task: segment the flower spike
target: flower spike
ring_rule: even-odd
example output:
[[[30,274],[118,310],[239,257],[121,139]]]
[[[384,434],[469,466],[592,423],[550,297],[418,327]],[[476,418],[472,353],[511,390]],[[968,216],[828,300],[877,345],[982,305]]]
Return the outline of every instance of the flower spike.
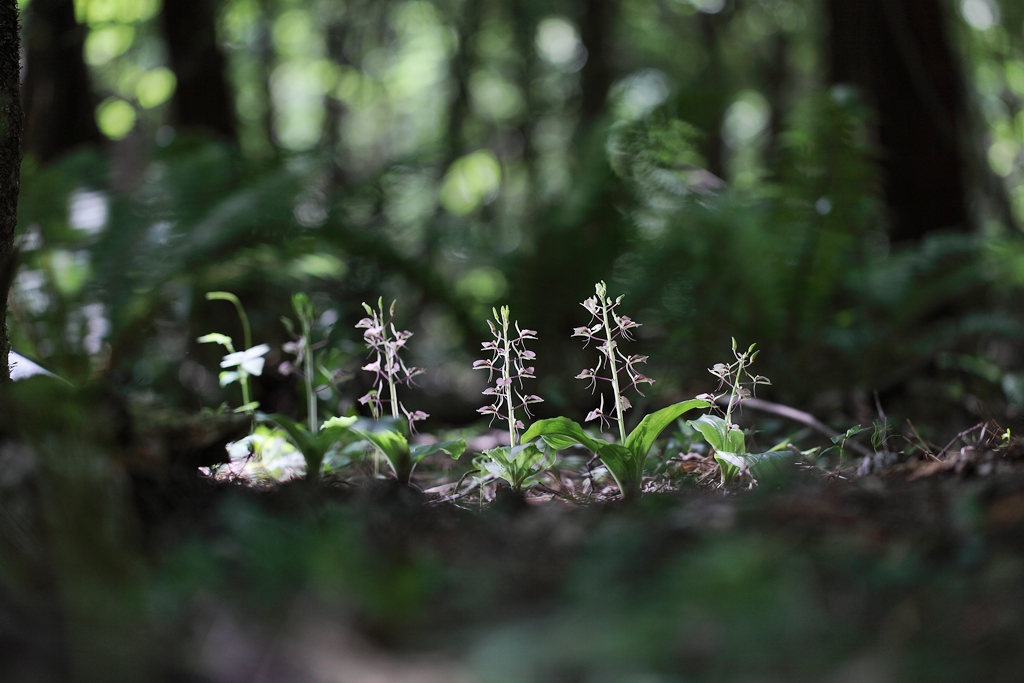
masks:
[[[654,380],[647,377],[637,370],[636,366],[647,362],[647,357],[639,355],[625,355],[619,348],[620,341],[633,341],[632,331],[641,326],[627,316],[618,314],[616,310],[624,298],[620,296],[613,300],[607,297],[607,285],[603,281],[595,284],[595,295],[582,302],[582,306],[592,315],[589,326],[575,328],[573,336],[583,338],[585,347],[592,341],[596,342],[599,355],[596,365],[579,373],[575,378],[588,381],[590,390],[596,391],[599,380],[609,382],[612,386],[614,411],[605,412],[603,392],[601,396],[599,407],[588,414],[586,421],[599,420],[603,429],[613,421],[617,423],[622,443],[626,440],[623,413],[631,407],[630,401],[622,394],[631,388],[643,397],[640,384],[653,384]]]
[[[494,339],[483,343],[481,349],[491,353],[491,358],[475,361],[473,369],[488,370],[488,381],[495,383],[483,391],[483,395],[495,397],[493,403],[477,409],[479,413],[501,419],[507,421],[511,446],[517,446],[519,431],[525,427],[516,417],[516,411],[521,409],[525,415],[531,416],[529,406],[544,401],[537,395],[523,395],[523,380],[534,378],[535,368],[524,363],[536,360],[536,353],[525,348],[525,341],[536,339],[536,331],[520,328],[517,322],[511,324],[508,306],[503,306],[500,311],[492,309],[494,320],[487,320]]]
[[[414,423],[427,418],[428,414],[422,411],[408,411],[397,398],[397,387],[400,383],[410,387],[414,377],[424,372],[421,368],[407,366],[400,355],[412,333],[397,329],[394,324],[394,315],[396,304],[394,300],[385,315],[382,298],[378,300],[376,309],[363,302],[362,306],[369,316],[360,320],[354,327],[364,330],[363,337],[370,354],[369,362],[361,369],[374,374],[374,383],[370,391],[359,399],[360,404],[369,406],[375,419],[379,419],[383,412],[384,403],[388,402],[392,418],[397,419],[403,414],[409,425],[410,431],[414,431]],[[387,397],[381,396],[387,388]]]

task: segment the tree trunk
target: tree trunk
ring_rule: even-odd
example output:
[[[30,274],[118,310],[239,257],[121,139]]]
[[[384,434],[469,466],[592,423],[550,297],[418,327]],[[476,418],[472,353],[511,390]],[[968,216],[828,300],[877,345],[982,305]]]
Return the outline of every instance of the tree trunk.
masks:
[[[939,0],[826,0],[831,22],[831,82],[855,84],[877,116],[877,142],[881,149],[884,191],[891,218],[890,238],[894,242],[916,241],[933,232],[942,229],[967,230],[970,224],[963,170],[967,165],[960,143],[965,119],[965,87],[947,38],[943,8]]]
[[[9,340],[6,321],[7,299],[16,264],[16,256],[14,248],[14,235],[17,222],[17,207],[20,183],[21,142],[22,132],[22,112],[20,100],[20,45],[19,8],[16,0],[0,0],[0,292],[2,296],[0,303],[0,382],[9,381]]]
[[[237,126],[233,100],[225,75],[226,61],[217,44],[215,9],[212,0],[165,0],[162,13],[163,27],[169,55],[170,66],[176,77],[177,83],[173,109],[174,123],[181,128],[203,128],[233,142],[237,139]]]
[[[580,109],[580,129],[585,132],[594,121],[605,112],[607,97],[613,81],[614,73],[610,58],[612,50],[611,34],[618,8],[616,0],[586,0],[583,5],[584,11],[581,22],[581,39],[587,51],[587,59],[581,73],[582,99]]]
[[[81,145],[103,143],[103,138],[95,122],[94,101],[88,73],[83,57],[85,27],[77,23],[74,12],[74,4],[68,0],[32,0],[27,11],[25,32],[26,54],[26,74],[23,95],[25,115],[24,150],[44,164]]]

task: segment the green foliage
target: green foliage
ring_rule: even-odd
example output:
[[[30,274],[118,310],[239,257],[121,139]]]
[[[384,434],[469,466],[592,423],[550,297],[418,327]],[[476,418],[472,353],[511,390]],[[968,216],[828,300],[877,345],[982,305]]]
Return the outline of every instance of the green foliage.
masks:
[[[465,451],[466,445],[463,439],[410,446],[407,437],[399,431],[396,423],[394,428],[387,428],[370,430],[356,429],[356,433],[370,443],[379,454],[383,456],[390,466],[395,477],[400,484],[408,484],[415,466],[426,457],[443,452],[456,459]]]
[[[316,432],[312,432],[305,426],[284,415],[274,414],[272,415],[259,415],[259,419],[271,422],[281,427],[289,436],[305,458],[306,464],[306,478],[309,482],[318,480],[325,455],[332,448],[338,445],[353,441],[358,433],[350,428],[356,423],[359,418],[335,416],[324,422]]]
[[[473,474],[482,481],[489,476],[497,477],[508,483],[514,492],[519,492],[530,488],[543,481],[556,458],[555,449],[540,448],[534,443],[526,443],[510,447],[497,447],[486,451],[473,460]]]
[[[612,443],[588,435],[578,423],[563,417],[541,420],[533,424],[522,436],[524,443],[540,437],[553,450],[562,450],[578,444],[597,454],[609,470],[622,494],[624,500],[631,501],[640,496],[643,472],[649,450],[660,433],[681,415],[691,410],[709,408],[713,404],[701,398],[678,403],[646,416],[641,422],[626,438],[624,445]]]
[[[698,431],[715,451],[715,457],[721,469],[723,483],[727,483],[736,477],[743,468],[743,456],[746,452],[745,437],[743,431],[737,427],[728,423],[725,419],[714,415],[705,415],[695,421],[688,421],[689,425]]]
[[[253,347],[248,317],[239,299],[234,294],[227,292],[208,292],[205,297],[209,301],[219,300],[232,303],[236,309],[243,329],[244,349],[236,352],[231,337],[218,333],[211,333],[198,338],[197,343],[215,343],[224,346],[229,353],[223,357],[220,365],[223,370],[219,373],[219,384],[224,387],[236,382],[240,383],[242,394],[242,405],[234,410],[251,414],[259,407],[259,402],[250,400],[249,377],[262,375],[265,362],[263,357],[270,349],[269,345],[263,344]]]

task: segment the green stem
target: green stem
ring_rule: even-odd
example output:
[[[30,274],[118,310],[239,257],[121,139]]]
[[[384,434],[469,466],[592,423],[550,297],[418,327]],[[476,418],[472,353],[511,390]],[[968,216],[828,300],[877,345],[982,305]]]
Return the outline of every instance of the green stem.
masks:
[[[737,393],[737,388],[739,380],[738,377],[733,384],[731,389],[732,389],[730,396],[729,405],[728,403],[725,419],[727,426],[731,423],[731,413],[733,409],[734,405],[735,398]]]
[[[303,330],[304,366],[309,431],[315,437],[318,432],[318,412],[317,399],[314,387],[314,366],[310,339],[311,333],[311,326],[310,321],[303,313],[300,317]]]
[[[511,372],[511,347],[508,332],[508,314],[503,309],[501,322],[503,327],[505,361],[503,373],[503,378],[507,383],[505,387],[505,398],[508,409],[508,425],[510,440],[510,447],[515,447],[517,439],[515,427],[515,416],[512,386],[510,378]]]
[[[230,302],[235,306],[243,329],[244,350],[252,347],[251,331],[249,322],[243,306],[237,296],[229,292],[217,291],[215,292],[209,292],[205,295],[207,300],[221,300]]]
[[[608,312],[608,300],[603,293],[601,297],[603,320],[607,340],[606,353],[609,360],[612,380],[617,419],[621,441],[625,445],[626,439],[620,389],[617,372],[617,365],[615,359],[615,343],[612,336]]]
[[[394,377],[394,366],[391,354],[387,349],[387,325],[384,321],[384,317],[382,305],[379,305],[381,316],[382,332],[384,339],[384,345],[386,352],[386,372],[388,379],[392,417],[397,421],[399,418],[399,406],[397,398],[397,392]]]
[[[248,406],[250,402],[250,396],[248,382],[248,375],[239,367],[239,381],[241,386],[243,406]],[[251,409],[247,409],[246,412],[251,412]]]

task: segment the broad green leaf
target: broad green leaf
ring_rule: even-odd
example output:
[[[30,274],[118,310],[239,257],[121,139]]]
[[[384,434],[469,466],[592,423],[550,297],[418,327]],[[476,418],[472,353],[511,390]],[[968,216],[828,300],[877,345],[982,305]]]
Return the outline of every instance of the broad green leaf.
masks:
[[[264,418],[275,423],[285,430],[295,443],[302,450],[306,450],[315,447],[315,442],[311,434],[302,425],[288,417],[280,414],[266,415]]]
[[[597,451],[600,458],[610,472],[622,494],[624,499],[629,500],[639,496],[642,477],[643,466],[646,455],[642,458],[638,458],[636,454],[620,444],[603,443]]]
[[[360,435],[369,441],[390,461],[396,461],[404,457],[408,457],[410,453],[409,445],[407,439],[399,432],[392,430],[383,430],[374,432],[359,431]]]
[[[638,457],[645,457],[661,432],[683,414],[691,410],[707,408],[711,406],[710,402],[702,399],[693,399],[672,405],[645,416],[637,426],[626,439],[625,446]]]
[[[400,483],[408,483],[414,465],[408,441],[402,433],[392,429],[385,429],[378,431],[372,431],[354,430],[373,445],[386,459]]]
[[[330,429],[339,428],[347,429],[353,425],[358,421],[358,418],[354,416],[335,416],[323,422],[321,429],[326,431]]]
[[[541,436],[551,449],[562,450],[578,444],[596,453],[600,450],[601,446],[608,443],[601,440],[590,437],[579,424],[565,417],[558,417],[537,421],[522,436],[521,442],[525,443]]]
[[[751,454],[743,454],[716,450],[715,457],[722,468],[724,482],[730,481],[742,472],[746,471],[758,482],[785,477],[785,469],[793,463],[794,457],[792,453],[787,451],[770,451],[765,453]]]
[[[745,455],[746,461],[752,477],[759,482],[763,482],[783,478],[787,475],[787,470],[793,466],[795,458],[791,451],[770,451],[765,453]]]
[[[288,417],[280,414],[261,415],[260,419],[267,420],[275,423],[283,429],[302,453],[307,462],[307,475],[315,476],[319,473],[311,474],[314,466],[318,469],[327,448],[307,430],[304,426]]]
[[[745,453],[745,442],[743,433],[740,429],[730,428],[723,418],[713,415],[704,415],[699,418],[688,422],[690,426],[699,431],[708,443],[717,451],[723,451],[731,453]]]
[[[743,455],[715,449],[714,456],[720,467],[723,484],[728,483],[738,476],[743,469],[744,462]]]
[[[464,440],[460,439],[453,441],[448,441],[416,446],[411,448],[411,455],[413,463],[417,463],[424,458],[439,452],[445,452],[454,459],[458,459],[465,450],[466,445]]]

